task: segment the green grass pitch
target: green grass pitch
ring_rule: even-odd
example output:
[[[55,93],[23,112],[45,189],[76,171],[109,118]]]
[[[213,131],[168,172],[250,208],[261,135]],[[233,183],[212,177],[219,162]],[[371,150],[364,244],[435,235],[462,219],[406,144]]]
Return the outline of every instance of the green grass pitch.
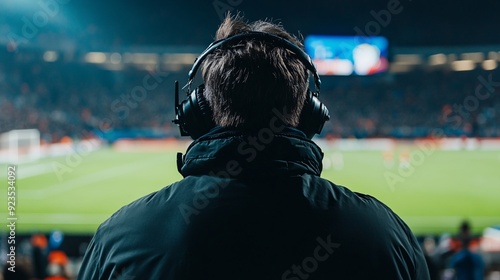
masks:
[[[411,158],[408,166],[399,168],[400,151],[396,150],[391,157],[384,157],[383,151],[348,151],[340,152],[325,150],[325,169],[321,176],[355,191],[372,195],[388,205],[406,221],[417,235],[426,234],[455,233],[460,222],[465,218],[471,222],[476,233],[480,233],[484,227],[500,224],[500,151],[437,151],[419,158]],[[74,233],[93,233],[99,224],[122,206],[140,197],[160,189],[182,178],[176,171],[175,151],[137,152],[120,152],[107,148],[68,161],[67,157],[48,158],[32,163],[21,164],[17,168],[18,177],[16,199],[17,231],[25,233],[38,231],[45,232],[56,229]],[[1,165],[0,180],[2,184],[0,217],[5,221],[7,217],[7,165]],[[408,152],[418,151],[416,147],[410,147]],[[54,171],[55,166],[60,174]]]

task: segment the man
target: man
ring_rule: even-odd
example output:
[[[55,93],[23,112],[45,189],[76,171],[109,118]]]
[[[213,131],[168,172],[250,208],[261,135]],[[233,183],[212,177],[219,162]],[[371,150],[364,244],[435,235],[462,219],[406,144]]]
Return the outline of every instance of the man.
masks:
[[[238,16],[225,18],[216,35],[217,41],[198,58],[205,83],[176,109],[183,134],[191,134],[195,139],[179,162],[179,169],[184,179],[125,206],[101,225],[90,244],[81,268],[79,279],[373,279],[429,279],[424,257],[419,245],[407,225],[385,205],[369,195],[358,194],[320,178],[323,153],[309,138],[322,127],[327,110],[308,90],[308,72],[312,67],[300,52],[291,45],[303,45],[279,25],[261,21],[248,24]],[[317,115],[318,120],[307,120],[308,114]],[[191,72],[189,86],[197,67],[196,62]]]
[[[458,280],[480,280],[484,279],[484,268],[485,264],[480,254],[473,252],[469,249],[470,241],[470,237],[467,236],[462,238],[462,246],[461,250],[452,256],[450,260],[450,267],[454,269],[456,278]]]

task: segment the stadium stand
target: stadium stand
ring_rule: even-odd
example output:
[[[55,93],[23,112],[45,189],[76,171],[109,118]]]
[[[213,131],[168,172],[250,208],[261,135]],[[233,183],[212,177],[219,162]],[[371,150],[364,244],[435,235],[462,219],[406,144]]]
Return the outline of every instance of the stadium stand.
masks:
[[[176,129],[170,122],[173,117],[173,80],[185,81],[186,69],[158,72],[129,67],[119,70],[107,70],[95,64],[61,59],[53,62],[43,60],[43,53],[37,51],[18,53],[1,50],[0,58],[7,63],[0,65],[0,110],[5,113],[0,116],[0,133],[15,129],[35,128],[41,131],[41,140],[49,143],[58,142],[64,137],[83,139],[98,136],[110,130],[147,128],[161,130],[163,136],[177,136]],[[483,100],[473,99],[477,85],[481,85],[481,78],[494,81],[500,76],[500,69],[487,71],[480,68],[472,71],[454,71],[444,68],[434,69],[417,69],[404,73],[388,73],[373,77],[323,77],[322,98],[332,113],[332,120],[324,126],[323,137],[348,138],[387,137],[400,138],[430,137],[435,129],[443,129],[444,136],[495,137],[500,136],[500,99],[498,95],[492,94]],[[148,82],[155,86],[145,90],[144,78],[149,77]],[[157,75],[158,84],[153,75]]]

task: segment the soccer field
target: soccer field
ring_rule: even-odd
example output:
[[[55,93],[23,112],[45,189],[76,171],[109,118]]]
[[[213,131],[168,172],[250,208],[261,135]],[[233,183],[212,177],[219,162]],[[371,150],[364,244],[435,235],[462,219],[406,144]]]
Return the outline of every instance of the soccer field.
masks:
[[[477,234],[485,227],[500,223],[500,151],[436,151],[404,166],[400,168],[399,150],[389,157],[381,151],[352,151],[338,152],[325,150],[325,169],[322,176],[356,191],[374,196],[389,206],[405,220],[416,234],[455,233],[460,221],[468,218]],[[140,197],[155,191],[181,178],[176,169],[175,151],[137,152],[121,152],[106,148],[68,161],[68,157],[50,158],[18,166],[16,213],[18,218],[17,225],[18,232],[50,231],[56,229],[74,233],[93,233],[98,225],[122,206]],[[6,187],[7,166],[3,165],[0,179]],[[2,202],[1,216],[6,217],[7,205]],[[7,194],[4,186],[0,199],[5,202]]]

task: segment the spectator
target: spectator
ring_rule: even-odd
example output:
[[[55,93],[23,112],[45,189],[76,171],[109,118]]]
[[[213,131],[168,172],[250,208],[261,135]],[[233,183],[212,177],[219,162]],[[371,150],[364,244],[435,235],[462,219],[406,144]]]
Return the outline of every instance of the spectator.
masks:
[[[482,280],[484,276],[484,262],[482,258],[479,254],[473,252],[469,249],[470,239],[471,238],[465,237],[461,240],[463,245],[461,250],[450,258],[450,267],[454,269],[457,280]]]
[[[423,248],[423,250],[425,257],[426,262],[429,270],[430,278],[432,280],[439,280],[440,278],[440,270],[438,265],[434,257],[435,250],[436,246],[434,238],[429,236],[424,239]]]
[[[16,272],[14,272],[10,270],[8,265],[4,266],[3,275],[3,280],[35,280],[38,278],[34,278],[33,272],[33,268],[32,264],[29,260],[29,259],[22,257],[21,257],[16,260],[15,271]]]

